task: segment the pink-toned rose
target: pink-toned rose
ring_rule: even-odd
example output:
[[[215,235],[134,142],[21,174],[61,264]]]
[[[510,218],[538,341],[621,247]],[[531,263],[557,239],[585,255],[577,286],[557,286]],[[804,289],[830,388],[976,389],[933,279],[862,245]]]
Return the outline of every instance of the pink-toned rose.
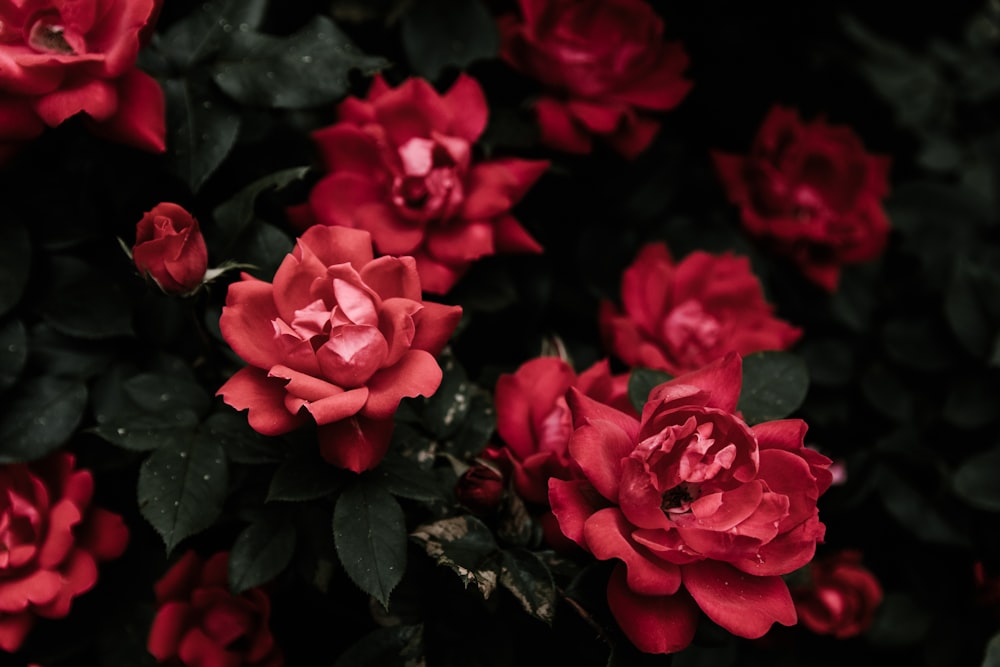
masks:
[[[549,481],[549,501],[563,533],[599,559],[617,561],[607,589],[609,608],[623,631],[640,650],[650,653],[672,653],[692,642],[701,609],[711,620],[737,636],[758,639],[775,623],[794,625],[797,612],[782,576],[810,562],[825,529],[818,516],[817,499],[830,486],[829,459],[804,446],[805,423],[792,418],[749,426],[735,413],[741,386],[741,358],[733,352],[722,359],[652,389],[639,420],[569,389],[568,399],[575,426],[569,445],[569,455],[582,471],[582,479]]]
[[[313,187],[308,204],[288,210],[292,224],[301,229],[316,224],[364,229],[370,232],[378,253],[414,256],[425,292],[446,294],[472,263],[484,256],[512,252],[541,252],[541,248],[510,212],[548,167],[548,162],[505,157],[475,162],[472,148],[486,127],[488,110],[481,86],[463,73],[443,96],[425,80],[410,78],[393,89],[379,76],[375,77],[366,99],[348,98],[338,106],[338,122],[312,134],[329,173]]]
[[[713,153],[716,167],[730,201],[739,207],[744,228],[751,234],[764,240],[777,252],[789,257],[808,278],[829,291],[836,290],[842,265],[868,261],[878,257],[885,247],[891,227],[880,202],[888,193],[889,157],[868,154],[858,136],[849,127],[828,124],[822,117],[804,124],[795,110],[775,105],[766,116],[747,156]]]
[[[228,584],[228,552],[219,552],[204,562],[194,551],[189,551],[180,558],[154,586],[158,608],[150,629],[147,645],[148,650],[159,662],[186,667],[281,667],[284,663],[283,653],[276,644],[269,627],[270,599],[262,589],[254,588],[237,595],[231,593]]]
[[[607,349],[630,366],[652,368],[675,374],[694,370],[731,352],[743,355],[758,351],[787,349],[800,338],[801,330],[773,316],[774,307],[765,300],[760,282],[753,273],[748,259],[728,253],[716,255],[696,250],[676,263],[663,242],[645,244],[634,261],[623,273],[621,287],[622,313],[609,301],[602,302],[599,314],[600,330]]]
[[[306,231],[278,269],[271,284],[243,273],[242,280],[231,284],[220,320],[221,334],[236,353],[250,365],[235,373],[216,393],[237,410],[247,409],[250,426],[263,435],[283,435],[312,421],[318,425],[319,450],[325,459],[336,465],[358,472],[375,467],[388,449],[396,408],[403,397],[429,396],[438,389],[443,375],[436,359],[461,319],[461,308],[422,301],[421,285],[413,257],[374,257],[370,233],[343,227],[314,226]]]
[[[91,505],[94,483],[91,472],[75,468],[75,456],[62,452],[36,462],[0,465],[0,648],[11,653],[18,649],[38,618],[62,618],[69,614],[73,599],[93,588],[98,580],[98,562],[116,558],[123,553],[128,543],[129,533],[120,516]]]
[[[692,85],[681,76],[689,61],[681,45],[664,41],[664,23],[645,0],[519,0],[520,16],[506,15],[500,18],[501,57],[515,69],[539,81],[545,90],[534,103],[543,143],[556,149],[572,153],[590,153],[593,137],[598,137],[624,156],[633,158],[651,144],[661,125],[653,113],[677,107]]]
[[[186,294],[192,292],[202,284],[208,268],[208,256],[206,244],[197,221],[191,214],[179,205],[171,203],[160,203],[143,215],[136,228],[136,241],[132,250],[133,259],[138,270],[153,279],[164,292],[171,294]]]
[[[874,574],[862,565],[862,554],[855,550],[844,550],[813,561],[808,567],[808,584],[791,589],[800,622],[815,633],[828,634],[840,639],[859,635],[871,626],[877,609],[883,598],[882,587]]]
[[[101,136],[153,152],[165,150],[165,109],[163,93],[156,80],[135,67],[137,56],[159,14],[160,0],[19,0],[0,3],[0,117],[0,144],[15,144],[39,136],[46,126],[55,127],[77,114],[83,114],[92,130]]]

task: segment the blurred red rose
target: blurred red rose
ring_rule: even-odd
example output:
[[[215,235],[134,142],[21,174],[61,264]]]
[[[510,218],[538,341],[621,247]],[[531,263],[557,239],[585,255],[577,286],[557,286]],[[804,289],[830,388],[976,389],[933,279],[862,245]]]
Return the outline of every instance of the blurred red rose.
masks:
[[[717,170],[730,200],[740,208],[743,224],[752,235],[766,239],[776,251],[791,258],[807,277],[829,291],[836,290],[842,265],[872,260],[881,254],[886,244],[890,227],[880,201],[888,194],[889,157],[868,154],[857,135],[849,127],[827,124],[822,118],[804,124],[795,110],[775,106],[767,115],[755,139],[749,155],[739,156],[715,152],[713,156]]]
[[[727,253],[718,255],[696,250],[675,264],[666,245],[662,243],[650,243],[643,247],[634,261],[623,273],[621,288],[622,314],[608,301],[602,302],[599,313],[600,329],[607,349],[630,366],[652,368],[675,374],[694,370],[731,352],[743,355],[758,351],[787,349],[800,338],[801,330],[773,316],[774,307],[766,302],[760,282],[753,273],[748,259]]]
[[[165,148],[165,109],[163,93],[157,81],[136,67],[138,52],[147,39],[160,11],[160,0],[23,0],[0,3],[0,83],[0,143],[9,144],[28,140],[40,135],[45,126],[55,127],[77,114],[83,114],[92,130],[99,135],[152,152],[162,152]]]
[[[204,562],[194,551],[189,551],[180,558],[154,586],[158,609],[151,626],[147,644],[148,651],[160,662],[188,667],[279,667],[284,665],[284,658],[269,629],[270,599],[261,588],[254,588],[237,595],[231,594],[228,584],[228,552],[219,552]]]
[[[883,598],[883,591],[877,578],[863,566],[861,553],[854,550],[846,550],[815,560],[808,566],[809,584],[791,590],[800,622],[815,633],[831,635],[841,639],[859,635],[871,626],[875,613]]]
[[[519,0],[520,16],[506,15],[500,18],[501,57],[515,69],[539,81],[546,89],[534,104],[543,143],[555,149],[573,153],[590,153],[594,136],[599,137],[624,156],[634,158],[652,142],[661,124],[650,112],[666,111],[678,105],[692,85],[681,76],[689,61],[680,44],[664,42],[662,20],[645,0]]]
[[[219,323],[224,339],[249,365],[232,376],[216,393],[237,410],[249,409],[249,424],[263,435],[280,435],[313,421],[318,425],[319,447],[324,458],[335,465],[358,472],[375,467],[386,453],[393,428],[392,418],[402,398],[434,394],[443,376],[435,357],[449,340],[461,317],[461,308],[422,301],[421,284],[413,258],[384,256],[374,259],[370,233],[343,227],[314,226],[306,231],[275,273],[272,284],[243,273],[242,280],[231,284]]]
[[[119,557],[127,546],[129,533],[120,516],[91,505],[94,483],[90,471],[75,469],[75,457],[68,453],[59,453],[38,462],[0,465],[0,622],[0,648],[9,652],[16,651],[38,618],[60,618],[68,616],[73,599],[93,588],[98,578],[97,563]]]
[[[457,500],[474,514],[481,517],[493,514],[499,507],[505,492],[505,482],[503,474],[492,466],[479,463],[468,468],[461,476],[456,484],[455,491]]]
[[[818,516],[817,499],[830,486],[829,459],[803,446],[806,424],[800,420],[780,420],[748,426],[735,412],[741,386],[741,359],[733,352],[716,362],[654,388],[638,420],[570,389],[568,397],[575,427],[569,443],[569,454],[582,471],[581,480],[549,480],[549,500],[562,532],[600,560],[618,559],[607,588],[609,607],[624,632],[640,650],[650,653],[679,652],[693,640],[700,608],[710,619],[738,637],[759,638],[776,622],[789,626],[797,620],[792,598],[782,576],[810,562],[825,529]]]
[[[208,257],[206,244],[196,219],[181,206],[171,203],[160,203],[143,215],[136,228],[136,241],[132,251],[133,259],[138,270],[153,279],[164,292],[171,294],[184,294],[192,292],[201,285],[208,268]]]
[[[329,173],[314,186],[307,204],[289,209],[290,222],[301,230],[313,224],[358,228],[370,232],[379,254],[414,256],[424,291],[446,294],[472,263],[481,257],[506,252],[541,252],[541,247],[509,212],[549,166],[547,161],[502,158],[473,162],[473,145],[486,127],[488,110],[482,89],[474,79],[462,73],[444,96],[438,93],[426,80],[412,77],[393,89],[379,76],[375,77],[366,99],[348,98],[338,106],[338,122],[312,134]]]

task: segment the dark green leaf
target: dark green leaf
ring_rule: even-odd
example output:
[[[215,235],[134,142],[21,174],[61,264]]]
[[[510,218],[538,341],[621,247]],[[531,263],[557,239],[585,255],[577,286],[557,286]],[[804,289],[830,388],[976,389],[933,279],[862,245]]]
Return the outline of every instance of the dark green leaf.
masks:
[[[739,652],[738,644],[733,641],[728,641],[720,646],[714,645],[703,645],[693,644],[674,656],[670,667],[728,667],[738,664]]]
[[[437,482],[437,478],[432,471],[423,469],[413,461],[399,458],[385,458],[371,474],[394,496],[423,501],[443,500],[445,496]]]
[[[846,341],[832,338],[825,339],[808,339],[803,342],[798,350],[807,366],[810,381],[818,385],[835,386],[842,386],[851,379],[854,369],[854,352]]]
[[[743,356],[742,373],[742,388],[737,408],[743,415],[745,421],[750,425],[787,417],[800,407],[808,391],[809,385],[809,375],[805,364],[801,358],[791,353],[779,351],[764,351]]]
[[[423,663],[423,625],[404,625],[400,624],[375,630],[366,635],[340,655],[332,667],[412,667]]]
[[[186,409],[199,414],[205,413],[211,405],[211,398],[201,385],[195,382],[164,374],[154,373],[141,373],[130,378],[123,384],[127,395],[140,407],[150,412],[157,413],[177,412]]]
[[[945,331],[938,320],[927,318],[907,318],[888,321],[883,329],[883,340],[889,357],[902,366],[930,372],[944,370],[950,367],[954,362],[950,342]]]
[[[5,314],[19,302],[29,279],[31,264],[31,242],[25,226],[19,221],[6,215],[0,227],[0,315]]]
[[[651,391],[657,386],[672,379],[671,375],[663,371],[646,368],[633,368],[629,376],[628,383],[628,394],[630,402],[637,412],[641,413]]]
[[[907,422],[911,420],[914,412],[913,399],[907,386],[899,379],[894,371],[885,365],[877,364],[868,369],[862,377],[861,382],[862,393],[866,399],[872,406],[885,415],[899,422]]]
[[[131,306],[120,284],[84,261],[73,257],[51,257],[49,268],[49,284],[41,302],[41,313],[46,322],[61,333],[71,336],[88,339],[101,339],[132,335]]]
[[[47,375],[85,380],[97,375],[111,363],[117,348],[111,341],[87,341],[66,336],[56,331],[49,324],[37,323],[29,332],[29,363],[35,367],[42,368]]]
[[[992,321],[985,301],[1000,288],[998,277],[966,262],[958,261],[945,298],[944,308],[948,323],[954,335],[970,353],[978,357],[985,357],[990,352],[993,339],[997,335],[999,323]],[[988,285],[988,289],[981,289]]]
[[[169,133],[168,140],[168,156],[172,171],[196,193],[220,165],[235,145],[241,122],[239,114],[235,112],[209,79],[198,74],[193,74],[187,78],[172,78],[161,81],[166,100]]]
[[[979,374],[971,376],[954,378],[949,384],[949,389],[942,416],[951,423],[964,428],[978,428],[990,423],[1000,417],[997,408],[1000,403],[1000,383],[994,375]]]
[[[987,451],[976,455],[966,460],[955,470],[952,481],[956,494],[971,506],[989,511],[1000,512],[1000,486],[997,482],[1000,477],[1000,447],[995,447]]]
[[[406,568],[407,540],[404,514],[397,500],[379,485],[367,482],[363,476],[342,491],[336,503],[333,520],[333,530],[338,557],[351,580],[387,608],[390,594],[402,578]]]
[[[464,585],[475,584],[484,597],[488,598],[496,588],[499,574],[496,559],[498,552],[498,546],[491,531],[482,521],[471,516],[458,516],[419,526],[409,536],[424,548],[427,554],[437,563],[448,567],[458,574]]]
[[[244,529],[235,540],[231,550],[228,568],[228,578],[230,589],[237,594],[269,582],[281,573],[289,564],[295,551],[296,533],[294,526],[282,512],[263,512],[260,517]]]
[[[865,634],[866,638],[874,645],[882,647],[896,647],[914,644],[921,640],[929,629],[931,622],[931,614],[908,594],[896,592],[888,592],[877,610],[872,624]]]
[[[503,552],[500,583],[515,596],[528,614],[550,625],[552,624],[555,614],[557,599],[555,585],[550,571],[537,555],[525,549],[512,549]]]
[[[981,667],[1000,667],[1000,633],[996,633],[988,642],[985,649],[985,653]]]
[[[458,431],[445,445],[448,452],[464,461],[479,454],[487,444],[496,429],[496,416],[492,396],[487,392],[474,385],[470,389],[469,409]]]
[[[210,527],[220,514],[227,494],[228,474],[226,462],[221,445],[210,437],[198,436],[176,442],[155,451],[143,462],[139,473],[137,494],[139,508],[142,514],[164,540],[168,555],[183,540]]]
[[[208,0],[189,13],[181,20],[173,24],[167,32],[156,42],[156,46],[181,68],[186,69],[209,58],[227,45],[235,35],[242,34],[258,27],[264,16],[267,6],[267,0]]]
[[[317,16],[292,36],[280,38],[247,32],[235,35],[233,46],[213,69],[214,80],[226,94],[244,105],[278,109],[304,109],[333,103],[346,95],[349,87],[349,74],[356,69],[368,76],[389,65],[384,59],[362,54],[344,33],[326,16]]]
[[[246,232],[237,241],[232,248],[232,256],[236,261],[253,265],[255,268],[246,269],[248,273],[262,280],[271,280],[278,267],[287,255],[292,251],[294,243],[286,233],[273,225],[258,220],[254,222]]]
[[[229,460],[241,464],[265,464],[280,461],[285,455],[280,441],[260,435],[249,426],[245,415],[231,410],[213,413],[205,421],[202,427],[211,437],[221,443]]]
[[[206,238],[211,240],[210,245],[224,249],[221,255],[229,257],[228,248],[251,224],[256,218],[256,206],[258,198],[266,192],[271,190],[280,191],[292,183],[305,177],[310,168],[305,166],[286,169],[270,174],[255,181],[240,190],[236,195],[216,207],[212,216],[215,223],[210,229],[206,229]]]
[[[133,451],[148,451],[167,446],[173,443],[180,443],[191,438],[197,422],[197,415],[190,411],[179,412],[167,419],[160,415],[137,413],[117,417],[111,421],[96,426],[89,430],[111,444]]]
[[[70,438],[82,419],[87,404],[87,388],[81,381],[43,376],[29,379],[15,387],[11,399],[5,402],[0,413],[0,463],[6,463],[39,459],[59,448]]]
[[[887,511],[918,538],[928,542],[960,546],[966,545],[967,539],[954,527],[953,523],[944,512],[942,507],[926,489],[917,489],[885,466],[878,469],[878,488]]]
[[[461,69],[477,61],[494,58],[499,51],[499,35],[495,20],[485,5],[479,0],[422,0],[411,4],[402,18],[401,33],[403,44],[408,60],[416,72],[428,79],[435,80],[449,65]]]
[[[466,373],[450,353],[444,352],[439,359],[443,374],[441,385],[431,397],[425,399],[422,411],[424,425],[432,433],[442,438],[446,438],[458,430],[468,413],[470,385]]]
[[[14,385],[20,376],[28,357],[28,346],[27,333],[21,321],[16,319],[11,319],[0,324],[0,391],[4,391]]]
[[[349,478],[348,474],[317,458],[293,458],[282,463],[276,470],[269,487],[267,498],[268,502],[277,501],[306,501],[329,496],[341,488]]]

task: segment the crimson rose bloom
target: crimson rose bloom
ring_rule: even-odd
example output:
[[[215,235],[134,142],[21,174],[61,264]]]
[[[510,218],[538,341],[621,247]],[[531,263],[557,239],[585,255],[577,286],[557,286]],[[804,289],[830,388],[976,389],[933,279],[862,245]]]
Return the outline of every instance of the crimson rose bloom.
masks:
[[[38,136],[46,126],[55,127],[76,114],[84,114],[92,130],[99,135],[152,152],[162,152],[165,148],[165,109],[163,93],[155,79],[135,67],[137,56],[159,14],[161,0],[23,0],[0,3],[0,85],[0,143],[21,142]]]
[[[262,589],[254,588],[237,595],[231,593],[228,586],[228,552],[219,552],[204,562],[194,551],[189,551],[180,558],[154,586],[155,596],[159,607],[152,623],[147,643],[148,651],[160,662],[188,667],[282,667],[284,658],[269,629],[270,599]]]
[[[458,501],[479,517],[488,516],[495,512],[503,499],[505,491],[505,482],[503,474],[492,466],[478,463],[468,468],[459,479],[455,487],[455,494]]]
[[[618,561],[607,587],[609,607],[625,634],[642,652],[669,653],[684,649],[693,639],[700,608],[711,620],[737,636],[758,639],[776,622],[789,626],[797,620],[792,598],[782,576],[810,562],[826,527],[818,519],[817,498],[830,486],[829,459],[803,446],[806,424],[794,418],[748,426],[735,411],[741,387],[741,358],[736,353],[654,388],[638,420],[570,389],[568,399],[575,427],[569,443],[569,454],[582,470],[582,479],[549,481],[550,506],[564,534],[599,559]]]
[[[544,144],[569,153],[590,153],[593,135],[600,138],[624,156],[634,158],[652,142],[661,124],[649,112],[666,111],[678,105],[692,85],[681,76],[689,61],[681,45],[663,41],[663,22],[645,0],[519,0],[520,16],[507,15],[500,18],[501,57],[515,69],[538,80],[546,89],[534,104]]]
[[[401,398],[433,394],[441,384],[442,372],[435,358],[445,345],[461,318],[461,308],[422,301],[420,280],[412,257],[374,257],[369,233],[342,227],[315,226],[306,231],[275,273],[272,284],[243,273],[242,280],[230,285],[220,322],[221,333],[233,350],[250,365],[235,373],[216,393],[237,410],[249,409],[249,424],[263,435],[280,435],[315,420],[321,453],[330,463],[358,472],[375,467],[386,453],[393,426],[392,418]]]
[[[61,618],[68,615],[73,599],[94,587],[98,578],[97,562],[119,557],[127,546],[129,533],[120,516],[91,505],[94,483],[90,471],[75,469],[75,456],[62,452],[40,461],[0,466],[0,622],[0,648],[11,653],[18,650],[37,618]]]
[[[877,609],[883,598],[882,588],[875,576],[863,566],[861,553],[854,550],[845,550],[812,562],[808,567],[810,582],[808,586],[793,589],[792,594],[800,621],[811,630],[819,634],[828,634],[841,639],[858,635],[870,627]]]
[[[743,355],[764,350],[786,350],[800,338],[801,330],[773,316],[774,307],[765,301],[760,282],[753,273],[748,259],[727,253],[716,255],[696,250],[676,264],[664,243],[650,243],[643,247],[633,263],[622,273],[621,296],[624,313],[619,313],[612,303],[604,300],[599,311],[600,329],[607,348],[629,366],[652,368],[675,374],[694,370],[731,352]]]
[[[134,263],[140,272],[151,277],[164,292],[171,294],[183,294],[190,293],[202,284],[208,267],[207,247],[196,219],[181,206],[171,203],[160,203],[143,215],[136,228],[136,242],[132,250]]]
[[[473,163],[473,145],[486,127],[488,110],[482,90],[476,81],[463,73],[444,96],[437,93],[426,80],[412,77],[393,89],[379,76],[375,77],[366,99],[348,98],[338,106],[338,122],[313,134],[329,174],[316,184],[307,205],[289,209],[290,222],[301,229],[313,224],[358,228],[370,232],[379,254],[414,256],[424,291],[446,294],[476,259],[501,252],[541,252],[541,247],[509,212],[548,167],[548,162],[502,158]]]
[[[747,157],[714,152],[713,156],[717,170],[731,202],[740,207],[743,224],[748,232],[769,242],[776,251],[791,258],[807,277],[829,291],[836,290],[842,265],[867,261],[880,255],[886,244],[890,228],[880,200],[888,194],[889,157],[868,154],[857,135],[848,127],[827,124],[822,118],[803,124],[795,110],[775,106],[767,115]]]

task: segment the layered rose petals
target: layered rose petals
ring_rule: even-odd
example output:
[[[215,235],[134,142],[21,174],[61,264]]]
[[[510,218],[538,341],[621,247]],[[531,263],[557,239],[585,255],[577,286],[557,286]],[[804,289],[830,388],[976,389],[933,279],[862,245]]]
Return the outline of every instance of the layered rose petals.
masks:
[[[291,222],[302,230],[313,224],[349,227],[369,231],[379,254],[414,256],[424,291],[445,294],[477,259],[498,253],[541,252],[541,247],[509,212],[548,168],[548,162],[505,158],[473,162],[473,146],[486,127],[488,110],[482,90],[476,81],[463,73],[443,96],[424,79],[412,78],[391,89],[380,76],[376,76],[366,99],[348,98],[338,108],[338,123],[314,132],[314,139],[328,172],[312,189],[308,203],[288,211]]]
[[[237,596],[230,592],[227,573],[228,552],[216,553],[206,561],[190,550],[180,558],[154,586],[158,609],[151,626],[147,642],[148,651],[160,662],[188,667],[281,667],[284,663],[283,653],[276,644],[269,628],[270,598],[261,588],[252,588]]]
[[[663,40],[663,21],[644,0],[519,0],[520,16],[506,15],[500,18],[501,57],[515,69],[539,81],[545,90],[534,102],[542,143],[568,153],[590,153],[595,136],[626,157],[633,158],[646,149],[660,129],[660,121],[651,114],[678,106],[692,85],[681,76],[689,61],[681,46]]]
[[[837,288],[842,265],[869,261],[879,257],[887,242],[891,226],[880,202],[889,192],[888,180],[889,158],[867,153],[858,136],[848,127],[829,124],[821,118],[805,124],[794,109],[776,106],[767,114],[747,156],[717,152],[713,154],[717,171],[730,201],[739,207],[743,225],[750,234],[764,240],[777,252],[790,258],[809,279],[831,292]]]
[[[602,336],[607,349],[630,366],[658,369],[674,374],[692,371],[731,352],[743,355],[762,350],[786,350],[800,338],[802,330],[773,316],[774,307],[765,300],[760,282],[753,273],[748,259],[727,253],[717,255],[697,250],[675,263],[665,243],[655,242],[643,246],[633,263],[624,271],[621,283],[621,311],[609,301],[602,302],[599,318]]]
[[[810,563],[805,573],[802,585],[793,588],[792,593],[798,615],[803,625],[818,634],[831,635],[839,639],[854,637],[868,630],[883,599],[883,589],[875,575],[864,566],[861,551],[848,549],[823,556]]]
[[[120,516],[91,505],[94,479],[89,471],[75,469],[75,457],[68,453],[60,453],[46,459],[28,464],[11,464],[0,467],[0,617],[0,648],[11,653],[18,649],[38,618],[61,618],[69,614],[73,599],[93,588],[98,580],[97,563],[119,557],[127,546],[129,533]]]
[[[236,372],[218,391],[226,403],[239,410],[247,409],[250,426],[264,435],[282,435],[311,421],[318,426],[320,452],[333,464],[358,472],[375,467],[386,452],[392,431],[392,417],[402,398],[435,393],[443,376],[435,358],[447,342],[461,317],[461,308],[421,301],[421,283],[412,257],[374,257],[370,235],[364,231],[338,227],[315,226],[306,231],[278,269],[271,284],[246,275],[230,287],[220,321],[221,333],[234,351],[250,365]]]
[[[197,220],[181,206],[163,201],[144,214],[136,226],[136,241],[132,249],[132,256],[138,270],[153,280],[166,294],[189,294],[203,284],[208,267],[208,256],[207,247]]]
[[[7,116],[7,109],[18,109],[15,124],[3,123],[0,140],[21,142],[39,135],[44,126],[55,127],[72,117],[82,115],[92,130],[98,135],[151,152],[163,152],[165,148],[165,103],[163,93],[157,81],[135,67],[137,56],[159,14],[160,0],[85,0],[81,2],[28,0],[24,2],[4,3],[0,10],[0,115]]]
[[[818,497],[830,486],[829,460],[804,446],[805,425],[800,420],[785,420],[749,426],[734,412],[741,388],[741,357],[734,352],[700,369],[680,376],[652,390],[639,420],[570,389],[567,396],[575,427],[567,451],[581,474],[573,480],[549,480],[550,505],[563,533],[599,559],[619,561],[608,587],[609,606],[626,635],[643,651],[665,653],[681,650],[691,641],[699,609],[717,624],[740,637],[759,638],[775,623],[794,625],[797,614],[783,576],[809,562],[824,531],[816,506]]]

